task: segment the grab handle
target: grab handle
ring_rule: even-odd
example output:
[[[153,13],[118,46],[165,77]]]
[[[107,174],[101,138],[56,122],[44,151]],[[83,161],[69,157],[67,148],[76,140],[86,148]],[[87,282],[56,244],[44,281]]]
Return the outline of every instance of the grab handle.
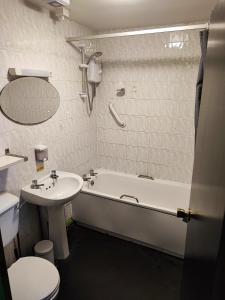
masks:
[[[114,119],[120,127],[124,128],[126,125],[126,123],[121,120],[114,107],[113,103],[109,103],[109,108],[110,112],[112,115]]]
[[[125,198],[123,197],[130,198],[136,200],[137,203],[139,203],[139,201],[137,197],[130,195],[124,194],[120,196],[120,199]]]

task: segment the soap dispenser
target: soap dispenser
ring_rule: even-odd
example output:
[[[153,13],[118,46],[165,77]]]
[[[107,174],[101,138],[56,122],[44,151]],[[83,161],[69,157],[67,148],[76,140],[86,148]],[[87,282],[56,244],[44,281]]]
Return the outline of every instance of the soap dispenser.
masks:
[[[43,162],[41,163],[48,161],[48,147],[44,145],[38,145],[36,146],[35,147],[35,156],[36,162]]]

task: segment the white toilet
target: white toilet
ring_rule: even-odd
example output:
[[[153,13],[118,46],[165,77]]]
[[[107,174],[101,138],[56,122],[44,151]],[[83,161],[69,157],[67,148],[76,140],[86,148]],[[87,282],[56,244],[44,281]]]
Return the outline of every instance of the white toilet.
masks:
[[[60,278],[57,268],[50,262],[42,258],[30,256],[32,257],[25,257],[18,260],[8,269],[8,273],[11,291],[13,300],[51,300],[56,299],[59,290]],[[19,217],[19,212],[18,208],[19,200],[16,196],[8,193],[2,192],[0,194],[0,225],[2,236],[3,246],[5,246],[11,242],[18,233]]]

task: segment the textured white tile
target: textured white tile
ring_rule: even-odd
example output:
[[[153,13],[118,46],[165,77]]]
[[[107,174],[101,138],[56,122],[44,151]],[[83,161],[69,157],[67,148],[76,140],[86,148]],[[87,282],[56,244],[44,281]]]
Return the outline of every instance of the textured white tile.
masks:
[[[126,153],[126,160],[114,160],[115,165],[120,164],[117,168],[125,172],[138,173],[148,173],[154,177],[185,182],[191,181],[194,152],[194,111],[195,89],[200,53],[199,37],[198,32],[182,32],[178,33],[167,33],[147,36],[127,38],[121,38],[100,41],[99,46],[104,54],[104,64],[103,81],[99,87],[97,104],[98,118],[97,124],[98,130],[98,143],[107,142],[114,144],[121,143],[121,139],[125,139],[127,144]],[[113,132],[119,128],[109,114],[108,107],[109,100],[113,102],[118,113],[127,125],[123,130],[126,136],[116,138]],[[112,158],[118,158],[119,154],[114,152],[116,148],[102,149],[101,144],[98,151],[98,166],[103,167],[109,167],[113,165]],[[125,97],[116,97],[116,90],[122,87],[126,89]],[[174,43],[180,43],[181,49],[174,48]],[[110,156],[110,162],[103,159]]]
[[[148,173],[148,163],[142,162],[137,162],[136,165],[136,171],[137,175],[147,175]]]
[[[127,145],[127,150],[126,157],[128,160],[132,160],[137,161],[138,153],[138,147],[128,146]]]
[[[43,177],[43,173],[37,174],[35,168],[33,148],[35,144],[42,143],[49,145],[49,161],[46,165],[45,173],[54,168],[77,173],[82,175],[92,167],[98,166],[130,173],[147,174],[160,178],[185,182],[190,182],[191,178],[194,152],[194,108],[195,86],[200,52],[198,32],[189,32],[161,34],[132,38],[122,38],[100,41],[98,47],[104,52],[103,81],[97,90],[94,113],[90,118],[87,114],[86,105],[79,99],[79,93],[81,89],[81,74],[79,69],[80,55],[70,46],[65,41],[65,37],[72,35],[81,35],[89,33],[88,29],[73,22],[68,21],[55,23],[50,17],[47,10],[39,11],[32,9],[19,0],[0,0],[0,26],[1,30],[0,49],[0,90],[7,82],[7,73],[8,67],[47,69],[53,72],[51,83],[58,89],[61,99],[61,107],[55,116],[43,124],[32,126],[24,126],[13,123],[0,114],[0,154],[4,152],[5,147],[9,147],[12,151],[29,155],[29,162],[0,174],[0,190],[6,189],[17,194],[22,186],[38,175]],[[120,116],[127,124],[126,128],[122,129],[117,126],[109,112],[108,104],[112,100]],[[125,97],[116,97],[116,90],[122,87],[126,89]],[[171,43],[182,42],[183,49],[170,48]],[[96,43],[91,46],[96,49]]]
[[[44,8],[40,10],[34,9],[23,1],[15,0],[0,0],[0,26],[1,30],[0,47],[0,90],[8,83],[7,76],[8,68],[12,67],[36,69],[46,69],[52,72],[53,76],[49,81],[58,89],[60,96],[60,110],[49,120],[41,124],[32,126],[25,126],[14,123],[7,119],[0,111],[0,155],[4,153],[4,148],[9,147],[12,152],[29,156],[29,162],[11,168],[6,172],[0,172],[0,191],[5,190],[19,195],[21,188],[35,178],[42,176],[53,168],[82,174],[95,166],[97,149],[96,112],[88,118],[85,105],[79,97],[81,89],[81,73],[79,69],[80,55],[76,50],[65,42],[65,37],[71,35],[90,34],[88,29],[71,21],[57,22],[53,21],[49,15],[49,11]],[[46,144],[49,148],[49,160],[45,165],[45,171],[37,173],[35,168],[34,151],[34,146],[40,143]],[[121,157],[125,157],[126,151],[120,153]]]
[[[137,161],[144,162],[148,162],[148,148],[146,147],[138,147]]]

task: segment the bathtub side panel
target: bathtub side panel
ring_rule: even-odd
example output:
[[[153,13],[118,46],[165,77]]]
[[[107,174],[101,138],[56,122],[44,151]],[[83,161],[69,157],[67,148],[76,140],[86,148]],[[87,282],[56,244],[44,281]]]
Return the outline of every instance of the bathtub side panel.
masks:
[[[73,216],[74,220],[106,231],[145,243],[155,248],[178,256],[183,257],[184,253],[186,236],[187,225],[175,217],[164,214],[139,207],[130,205],[126,203],[122,203],[98,196],[81,193],[77,198],[73,200]]]

